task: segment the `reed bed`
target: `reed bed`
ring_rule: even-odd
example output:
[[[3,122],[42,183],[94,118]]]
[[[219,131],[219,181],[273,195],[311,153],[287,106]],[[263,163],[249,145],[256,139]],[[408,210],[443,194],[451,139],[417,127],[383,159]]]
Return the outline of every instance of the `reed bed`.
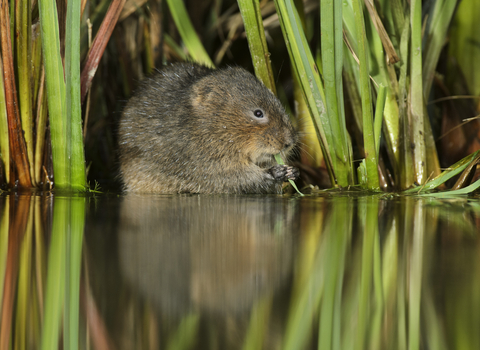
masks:
[[[125,100],[141,79],[166,62],[192,60],[211,66],[234,64],[250,67],[264,84],[278,95],[290,111],[302,137],[297,161],[302,171],[303,185],[345,188],[357,187],[375,191],[401,191],[417,187],[417,191],[431,190],[432,179],[443,189],[467,187],[471,182],[471,176],[464,176],[465,181],[452,187],[452,182],[438,184],[442,171],[449,172],[452,164],[468,156],[478,149],[478,121],[474,118],[478,109],[478,74],[473,65],[478,54],[473,44],[478,36],[477,24],[471,16],[479,11],[476,1],[437,0],[429,2],[397,0],[391,1],[329,0],[199,1],[193,2],[150,0],[76,1],[60,6],[53,1],[30,2],[26,0],[10,3],[4,0],[1,7],[2,46],[1,61],[3,68],[0,87],[0,187],[5,188],[37,188],[82,191],[87,190],[86,167],[92,182],[112,183],[115,175],[115,124]]]
[[[298,220],[302,223],[302,235],[296,235],[293,259],[286,266],[289,272],[288,287],[281,284],[262,290],[241,313],[219,304],[214,312],[178,304],[178,312],[162,315],[155,304],[130,291],[143,286],[132,286],[119,275],[118,252],[109,256],[102,249],[89,244],[103,242],[95,233],[86,241],[83,234],[85,223],[80,214],[84,213],[87,199],[80,196],[23,196],[0,196],[0,294],[0,348],[35,349],[141,348],[164,347],[169,349],[219,348],[266,349],[430,349],[472,349],[480,345],[478,330],[480,319],[475,307],[479,302],[479,268],[474,263],[480,247],[477,235],[480,210],[477,202],[467,199],[442,202],[409,197],[400,200],[386,200],[378,196],[338,196],[332,199],[316,198],[282,204],[291,209],[300,204]],[[283,218],[273,226],[275,232],[261,232],[262,237],[291,235]],[[52,218],[51,222],[39,218],[40,212]],[[11,222],[6,217],[10,214],[17,218]],[[164,291],[156,290],[155,295],[162,296]],[[213,239],[207,235],[203,239]]]

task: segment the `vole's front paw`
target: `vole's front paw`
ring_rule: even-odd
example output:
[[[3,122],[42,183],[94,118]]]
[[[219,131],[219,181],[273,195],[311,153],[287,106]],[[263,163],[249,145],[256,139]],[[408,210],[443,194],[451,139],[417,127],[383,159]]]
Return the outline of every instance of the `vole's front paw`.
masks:
[[[273,177],[276,181],[282,181],[284,182],[290,180],[296,180],[299,176],[299,170],[298,168],[286,165],[276,165],[274,166],[268,170],[269,172]]]

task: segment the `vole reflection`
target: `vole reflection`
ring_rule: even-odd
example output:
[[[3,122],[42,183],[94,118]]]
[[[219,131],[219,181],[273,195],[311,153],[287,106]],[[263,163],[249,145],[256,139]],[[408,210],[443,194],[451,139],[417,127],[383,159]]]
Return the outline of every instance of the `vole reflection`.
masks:
[[[288,274],[292,264],[294,221],[295,202],[276,197],[208,196],[152,196],[128,195],[123,202],[120,215],[119,250],[121,270],[126,282],[165,314],[180,316],[186,312],[193,310],[211,313],[240,313],[249,309],[256,298],[279,286]]]

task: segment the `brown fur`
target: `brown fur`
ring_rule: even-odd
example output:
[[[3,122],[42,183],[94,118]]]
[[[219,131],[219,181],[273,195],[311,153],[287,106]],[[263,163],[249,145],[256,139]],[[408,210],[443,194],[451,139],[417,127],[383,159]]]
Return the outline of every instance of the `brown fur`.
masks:
[[[232,67],[216,70],[190,63],[169,65],[144,82],[127,104],[120,121],[119,134],[120,170],[126,191],[169,193],[259,193],[278,192],[283,181],[297,177],[298,169],[287,166],[274,165],[273,155],[281,152],[287,154],[297,142],[297,135],[278,99],[252,75],[242,68]],[[264,118],[257,118],[253,113],[262,109]]]

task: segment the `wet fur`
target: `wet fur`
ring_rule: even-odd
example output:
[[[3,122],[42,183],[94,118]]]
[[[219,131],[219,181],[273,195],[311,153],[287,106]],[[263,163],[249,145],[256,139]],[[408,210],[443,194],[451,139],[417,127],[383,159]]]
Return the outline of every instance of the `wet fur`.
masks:
[[[120,170],[126,191],[168,193],[261,193],[278,192],[284,179],[274,178],[275,172],[270,171],[274,164],[273,155],[282,152],[287,154],[297,142],[298,137],[278,99],[250,73],[241,68],[233,67],[216,70],[190,63],[171,65],[145,80],[127,104],[120,121],[119,131]],[[252,119],[253,111],[259,108],[264,111],[265,117],[261,120]],[[295,168],[284,166],[295,173],[293,178],[299,174]]]

